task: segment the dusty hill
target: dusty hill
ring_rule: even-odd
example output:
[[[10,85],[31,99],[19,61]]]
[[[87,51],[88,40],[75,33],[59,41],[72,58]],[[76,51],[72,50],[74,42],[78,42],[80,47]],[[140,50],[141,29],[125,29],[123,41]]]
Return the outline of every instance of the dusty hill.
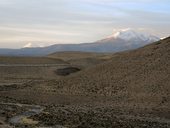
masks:
[[[105,53],[101,53],[87,52],[72,51],[67,51],[63,52],[56,52],[49,55],[47,56],[51,58],[56,58],[66,60],[66,61],[71,60],[79,59],[88,58],[103,58],[103,60],[105,56],[109,55],[111,54]]]
[[[64,92],[74,94],[81,94],[90,95],[95,94],[115,97],[119,101],[127,103],[131,101],[137,103],[157,104],[158,105],[170,105],[169,100],[170,102],[170,42],[170,38],[168,38],[136,50],[120,53],[114,54],[113,58],[110,61],[85,70],[79,73],[72,75],[65,79],[60,81],[56,82],[56,87],[58,87],[58,92]]]
[[[9,57],[3,56],[1,57],[0,58],[0,81],[7,79],[9,82],[9,79],[19,79],[16,81],[23,79],[47,79],[51,78],[56,79],[57,76],[55,72],[58,68],[62,68],[70,64],[60,59],[44,57]]]
[[[61,59],[69,63],[74,65],[86,67],[98,64],[108,60],[112,57],[113,54],[111,53],[103,53],[87,52],[71,51],[67,51],[63,52],[56,52],[47,56],[50,58],[54,58]]]

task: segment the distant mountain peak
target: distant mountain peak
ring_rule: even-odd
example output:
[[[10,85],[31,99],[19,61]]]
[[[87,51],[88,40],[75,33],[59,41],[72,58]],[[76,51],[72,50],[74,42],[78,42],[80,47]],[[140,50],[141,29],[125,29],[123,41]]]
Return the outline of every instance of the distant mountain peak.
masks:
[[[110,36],[109,38],[122,39],[127,41],[136,39],[140,40],[138,39],[145,41],[157,41],[161,39],[156,36],[146,33],[140,32],[141,31],[136,31],[133,29],[127,28],[129,29],[124,29],[117,32]]]
[[[27,44],[22,47],[25,48],[29,48],[33,47],[33,44],[31,43],[27,43]]]
[[[25,48],[32,48],[41,47],[45,47],[43,45],[36,43],[28,43],[22,47]]]

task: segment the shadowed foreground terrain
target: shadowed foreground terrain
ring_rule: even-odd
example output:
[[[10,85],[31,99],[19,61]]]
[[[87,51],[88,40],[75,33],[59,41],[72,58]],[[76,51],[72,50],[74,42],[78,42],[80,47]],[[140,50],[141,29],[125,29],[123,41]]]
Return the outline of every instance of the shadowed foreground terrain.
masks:
[[[118,53],[111,55],[105,55],[106,60],[96,65],[84,67],[81,71],[65,76],[56,76],[52,78],[38,80],[38,78],[30,79],[21,83],[8,84],[8,78],[4,79],[0,86],[0,127],[11,124],[11,126],[22,127],[38,127],[71,128],[148,128],[170,128],[170,38],[165,39],[135,50]],[[63,58],[64,61],[68,62]]]

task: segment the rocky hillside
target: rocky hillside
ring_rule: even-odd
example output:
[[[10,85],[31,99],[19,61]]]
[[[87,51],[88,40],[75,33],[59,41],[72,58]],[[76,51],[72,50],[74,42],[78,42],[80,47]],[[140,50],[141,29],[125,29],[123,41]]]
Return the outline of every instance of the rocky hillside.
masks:
[[[166,105],[169,104],[170,98],[170,42],[170,38],[166,38],[166,39],[156,42],[152,44],[136,50],[125,52],[114,54],[111,60],[80,72],[67,77],[67,78],[60,81],[57,81],[55,85],[58,91],[59,92],[75,94],[92,95],[99,95],[112,96],[118,99],[127,103],[131,101],[135,101],[135,103],[142,103],[146,102],[151,104],[153,103]]]

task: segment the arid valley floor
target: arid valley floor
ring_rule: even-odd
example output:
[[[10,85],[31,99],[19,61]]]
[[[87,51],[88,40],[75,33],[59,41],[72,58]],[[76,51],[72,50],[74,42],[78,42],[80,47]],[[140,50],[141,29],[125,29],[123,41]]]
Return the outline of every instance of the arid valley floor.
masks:
[[[122,52],[113,54],[76,52],[62,52],[51,54],[45,57],[0,57],[0,128],[54,128],[170,128],[170,38],[165,39],[135,50]]]

